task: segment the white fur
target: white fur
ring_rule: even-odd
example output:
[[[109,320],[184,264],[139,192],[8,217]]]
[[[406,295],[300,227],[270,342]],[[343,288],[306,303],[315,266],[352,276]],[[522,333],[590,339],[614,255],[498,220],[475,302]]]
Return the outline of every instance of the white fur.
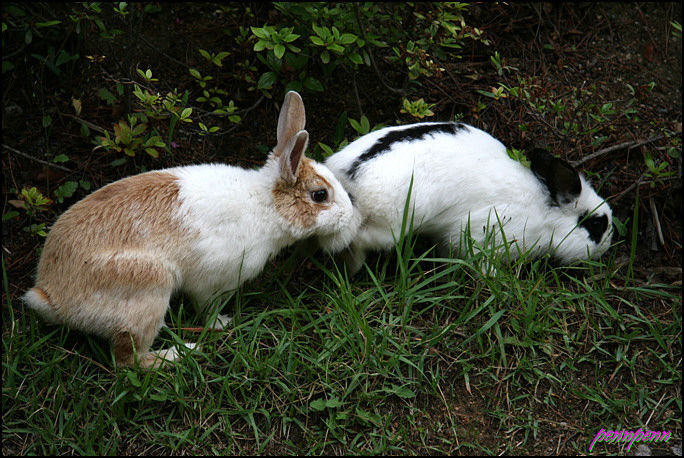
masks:
[[[363,136],[329,158],[325,164],[335,175],[352,197],[354,204],[354,226],[360,227],[350,244],[346,234],[318,238],[320,245],[329,252],[338,252],[346,247],[345,259],[351,272],[358,270],[364,261],[366,250],[388,250],[400,236],[404,209],[412,180],[410,207],[413,219],[413,230],[437,239],[444,249],[453,248],[455,256],[459,256],[462,236],[468,225],[472,237],[480,244],[485,243],[486,228],[500,233],[500,221],[508,242],[515,242],[522,251],[536,258],[550,252],[562,263],[599,256],[609,247],[612,229],[612,215],[608,204],[596,194],[581,175],[582,190],[579,198],[559,206],[551,206],[549,191],[530,169],[509,157],[503,144],[485,132],[465,124],[457,133],[434,133],[417,140],[392,143],[391,149],[359,165],[355,176],[349,176],[349,170],[356,159],[392,131],[400,131],[416,125],[385,128]],[[599,243],[591,241],[586,230],[577,226],[578,216],[586,212],[608,217],[608,229]],[[511,247],[509,251],[513,257],[517,256],[517,248]]]
[[[316,170],[332,184],[337,198],[328,210],[318,213],[316,224],[310,228],[293,225],[283,220],[275,210],[270,189],[279,177],[278,162],[273,160],[257,171],[215,164],[176,168],[167,170],[179,178],[181,204],[180,213],[189,233],[199,234],[188,248],[196,261],[187,266],[182,275],[182,290],[192,295],[201,305],[217,293],[232,292],[242,283],[255,277],[261,272],[266,262],[283,248],[312,235],[345,232],[352,215],[351,203],[344,189],[324,166],[316,164]]]

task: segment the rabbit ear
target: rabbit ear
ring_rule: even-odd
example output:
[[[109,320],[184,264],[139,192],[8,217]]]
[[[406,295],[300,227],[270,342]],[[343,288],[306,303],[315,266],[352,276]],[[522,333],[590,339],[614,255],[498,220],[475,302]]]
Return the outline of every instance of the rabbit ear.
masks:
[[[531,164],[531,169],[540,181],[545,184],[550,192],[552,199],[556,204],[563,205],[572,202],[580,195],[582,188],[580,177],[577,171],[569,164],[561,159],[555,157],[544,150],[536,149],[527,154]]]
[[[294,184],[297,180],[301,162],[308,144],[308,132],[303,130],[298,132],[293,136],[289,140],[284,147],[279,157],[280,171],[281,178],[288,184]]]
[[[275,155],[280,155],[283,151],[290,139],[296,135],[305,128],[306,121],[304,104],[300,96],[297,92],[291,91],[286,94],[279,116],[277,131],[277,145],[274,150]]]

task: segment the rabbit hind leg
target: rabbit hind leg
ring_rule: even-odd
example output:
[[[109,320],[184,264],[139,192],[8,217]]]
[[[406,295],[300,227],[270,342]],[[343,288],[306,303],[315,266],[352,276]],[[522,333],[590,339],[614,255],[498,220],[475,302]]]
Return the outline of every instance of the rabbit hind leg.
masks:
[[[170,294],[151,295],[134,297],[127,300],[129,304],[123,308],[128,310],[125,322],[118,326],[119,330],[113,335],[111,341],[117,366],[123,366],[134,367],[136,360],[141,368],[152,368],[161,366],[167,353],[166,351],[156,352],[151,351],[150,348],[164,323],[164,319],[170,298]]]
[[[137,361],[138,368],[149,369],[163,367],[167,363],[179,359],[182,354],[176,346],[158,351],[151,351],[150,348],[164,323],[164,319],[171,295],[171,290],[163,292],[153,291],[146,295],[139,295],[135,298],[131,298],[130,301],[135,301],[135,307],[127,307],[132,312],[127,317],[127,325],[119,327],[119,331],[111,338],[116,365],[121,366],[135,367]],[[195,344],[184,343],[185,347],[189,349],[197,348]]]

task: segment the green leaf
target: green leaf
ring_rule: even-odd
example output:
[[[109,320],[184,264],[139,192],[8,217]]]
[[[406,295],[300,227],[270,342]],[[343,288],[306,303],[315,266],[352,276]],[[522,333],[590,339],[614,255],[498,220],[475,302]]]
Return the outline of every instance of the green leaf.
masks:
[[[258,89],[271,89],[277,80],[277,74],[273,72],[267,72],[262,74],[257,84]]]
[[[318,411],[321,411],[327,408],[334,408],[339,407],[344,404],[335,397],[330,398],[332,399],[326,400],[321,399],[310,402],[310,406],[311,408]]]
[[[325,38],[330,37],[330,32],[326,27],[322,27],[315,25],[317,24],[312,24],[312,27],[315,33],[320,37]]]
[[[61,203],[63,202],[65,198],[71,197],[76,191],[78,187],[78,183],[74,181],[68,181],[64,183],[64,184],[54,191],[54,195],[56,196],[58,201]]]
[[[146,128],[147,130],[147,125],[143,124],[141,124],[136,126],[135,126],[132,131],[132,136],[136,136],[140,135],[145,132]]]
[[[357,37],[358,36],[349,33],[345,33],[339,38],[338,42],[344,44],[350,44],[356,41]]]
[[[274,48],[274,52],[275,56],[279,59],[283,59],[282,58],[286,51],[286,47],[282,44],[277,44]]]
[[[289,33],[288,34],[281,37],[285,43],[290,43],[297,40],[300,36],[301,35]]]
[[[341,54],[344,52],[344,48],[341,46],[337,44],[332,44],[327,48],[330,50],[339,54]]]
[[[2,219],[3,222],[13,218],[19,215],[19,212],[15,211],[8,211],[7,213],[3,214]]]
[[[353,63],[357,65],[359,65],[363,64],[363,59],[359,54],[355,53],[354,53],[347,56],[349,60]]]
[[[399,397],[405,399],[417,397],[414,391],[404,386],[400,387],[395,384],[392,384],[391,388],[384,388],[383,390],[388,393],[397,395]]]
[[[101,100],[105,101],[107,105],[113,105],[116,101],[116,97],[108,90],[104,88],[101,88],[98,92],[98,94]]]
[[[192,69],[189,69],[189,73],[195,78],[199,80],[203,79],[202,78],[200,73],[198,70],[194,69],[190,68]]]
[[[62,22],[58,20],[52,20],[54,21],[43,22],[39,22],[35,23],[36,28],[43,27],[48,27],[59,24]]]
[[[312,77],[307,77],[304,81],[303,83],[305,87],[311,90],[321,92],[324,90],[322,83],[318,80]]]
[[[131,384],[135,387],[140,387],[143,385],[138,377],[136,372],[132,371],[128,371],[126,375]]]
[[[310,406],[313,410],[320,411],[324,410],[326,407],[326,401],[322,399],[319,400],[311,401]]]
[[[321,56],[321,62],[322,60],[323,64],[328,64],[330,61],[330,53],[326,50],[322,52],[320,58]]]
[[[265,48],[266,50],[266,43],[262,41],[257,41],[259,42],[255,43],[253,50],[256,52],[259,52],[264,50]]]
[[[270,39],[270,35],[269,31],[264,28],[262,28],[250,27],[252,31],[253,34],[259,38],[264,39]]]

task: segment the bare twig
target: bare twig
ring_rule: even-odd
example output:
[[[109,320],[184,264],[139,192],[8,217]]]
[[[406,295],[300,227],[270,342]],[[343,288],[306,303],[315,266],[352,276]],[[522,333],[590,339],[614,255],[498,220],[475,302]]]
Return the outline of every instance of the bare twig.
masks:
[[[642,185],[660,182],[674,181],[680,178],[672,176],[662,178],[655,180],[645,180],[650,174],[650,172],[646,172],[640,176],[638,180],[614,197],[610,198],[611,202],[620,201],[625,195],[631,192],[636,188]]]
[[[653,137],[644,141],[640,142],[632,141],[625,142],[608,147],[595,152],[584,157],[578,161],[573,162],[572,165],[576,167],[581,165],[586,162],[594,159],[601,156],[625,149],[629,150],[643,146],[663,139],[668,137],[662,135],[661,136]]]
[[[5,144],[2,145],[3,148],[23,157],[50,167],[70,173],[74,173],[74,171],[68,168],[58,165],[42,160],[23,152],[9,146]]]
[[[69,114],[64,112],[63,116],[69,117],[74,119],[80,123],[84,124],[85,125],[90,129],[103,134],[107,131],[103,128],[90,122],[83,119],[78,116]]]
[[[665,246],[664,238],[662,228],[660,222],[660,220],[655,202],[652,196],[649,199],[649,204],[654,225],[656,227],[658,238],[660,242],[663,247]]]

